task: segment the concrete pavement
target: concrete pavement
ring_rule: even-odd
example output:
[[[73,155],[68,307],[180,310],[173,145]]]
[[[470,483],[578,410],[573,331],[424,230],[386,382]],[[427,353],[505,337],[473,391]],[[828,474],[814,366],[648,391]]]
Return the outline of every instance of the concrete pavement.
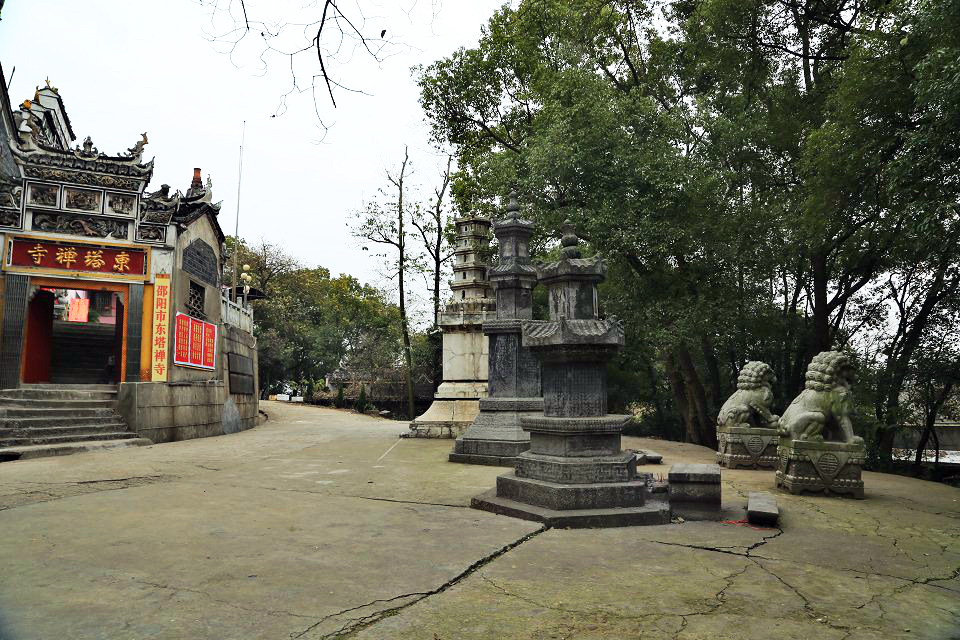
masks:
[[[779,494],[782,529],[756,529],[736,524],[704,523],[598,530],[543,530],[539,525],[468,509],[470,497],[492,487],[501,469],[447,463],[452,441],[398,440],[403,424],[307,406],[263,403],[272,420],[253,430],[226,436],[137,448],[0,464],[0,638],[407,638],[810,638],[960,638],[960,491],[949,486],[866,472],[866,501]],[[773,472],[724,471],[724,501],[732,520],[743,516],[748,491],[772,490]],[[712,452],[697,446],[625,438],[625,447],[652,448],[665,455],[663,464],[644,468],[664,475],[673,462],[712,462]]]

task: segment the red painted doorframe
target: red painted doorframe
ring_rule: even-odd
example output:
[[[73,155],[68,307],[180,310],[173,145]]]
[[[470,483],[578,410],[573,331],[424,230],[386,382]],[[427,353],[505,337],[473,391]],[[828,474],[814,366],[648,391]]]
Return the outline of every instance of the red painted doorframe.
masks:
[[[108,291],[120,294],[125,306],[129,303],[129,285],[120,283],[82,279],[66,279],[43,277],[30,277],[30,285],[33,286],[66,289],[78,289],[90,291]],[[126,372],[127,337],[127,322],[125,317],[122,326],[122,346],[119,367],[119,380],[125,380]],[[30,343],[28,338],[25,342],[25,346],[21,355],[21,381],[26,382],[25,376],[28,358],[28,348]],[[52,331],[52,307],[51,309],[51,333]],[[51,341],[48,336],[48,346]]]
[[[39,383],[50,382],[51,359],[52,353],[52,329],[53,325],[54,295],[48,291],[38,290],[28,304],[25,346],[24,352],[30,355],[24,359],[23,375],[22,379],[24,383]]]

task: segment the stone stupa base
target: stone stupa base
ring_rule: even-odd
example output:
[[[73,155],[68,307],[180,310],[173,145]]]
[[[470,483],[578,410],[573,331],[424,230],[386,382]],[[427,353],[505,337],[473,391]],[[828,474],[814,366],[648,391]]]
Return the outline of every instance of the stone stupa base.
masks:
[[[520,428],[520,418],[542,414],[543,404],[542,398],[484,398],[479,401],[480,412],[473,424],[457,439],[453,449],[448,458],[450,462],[496,466],[514,467],[518,456],[530,447],[530,435]]]
[[[409,424],[410,431],[403,437],[422,438],[440,438],[451,439],[456,438],[467,430],[479,414],[479,399],[448,399],[436,398],[427,411]]]
[[[492,489],[473,498],[470,505],[474,508],[510,517],[539,522],[553,528],[596,528],[670,524],[670,508],[668,502],[662,497],[647,497],[642,505],[629,507],[593,508],[559,510],[524,502],[520,502],[507,497],[497,495],[498,489]]]
[[[718,450],[716,454],[716,462],[721,466],[731,469],[741,468],[746,469],[776,469],[778,462],[777,449],[779,438],[777,429],[745,427],[718,427]]]
[[[864,485],[862,481],[862,467],[865,455],[865,446],[861,443],[847,443],[820,441],[782,440],[778,448],[779,462],[776,474],[776,485],[794,494],[806,492],[840,495],[848,495],[860,499],[864,498]]]

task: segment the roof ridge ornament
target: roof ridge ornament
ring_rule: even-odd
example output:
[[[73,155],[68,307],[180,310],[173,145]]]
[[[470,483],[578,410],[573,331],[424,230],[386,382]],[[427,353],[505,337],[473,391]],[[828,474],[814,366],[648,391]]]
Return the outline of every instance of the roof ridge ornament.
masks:
[[[130,148],[128,148],[126,153],[121,156],[123,157],[130,158],[139,163],[142,159],[144,148],[149,142],[146,132],[141,133],[142,139],[138,141]]]
[[[74,155],[79,158],[88,159],[94,159],[98,158],[102,155],[97,148],[93,144],[91,136],[88,135],[84,140],[81,149],[80,145],[75,146]]]

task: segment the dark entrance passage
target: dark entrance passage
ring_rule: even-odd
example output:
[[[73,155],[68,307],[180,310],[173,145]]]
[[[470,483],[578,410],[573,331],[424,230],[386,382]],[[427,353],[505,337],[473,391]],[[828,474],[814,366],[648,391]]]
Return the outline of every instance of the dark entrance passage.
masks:
[[[121,372],[123,343],[124,307],[120,295],[112,291],[42,287],[29,303],[23,381],[30,383],[89,384],[118,383]]]

